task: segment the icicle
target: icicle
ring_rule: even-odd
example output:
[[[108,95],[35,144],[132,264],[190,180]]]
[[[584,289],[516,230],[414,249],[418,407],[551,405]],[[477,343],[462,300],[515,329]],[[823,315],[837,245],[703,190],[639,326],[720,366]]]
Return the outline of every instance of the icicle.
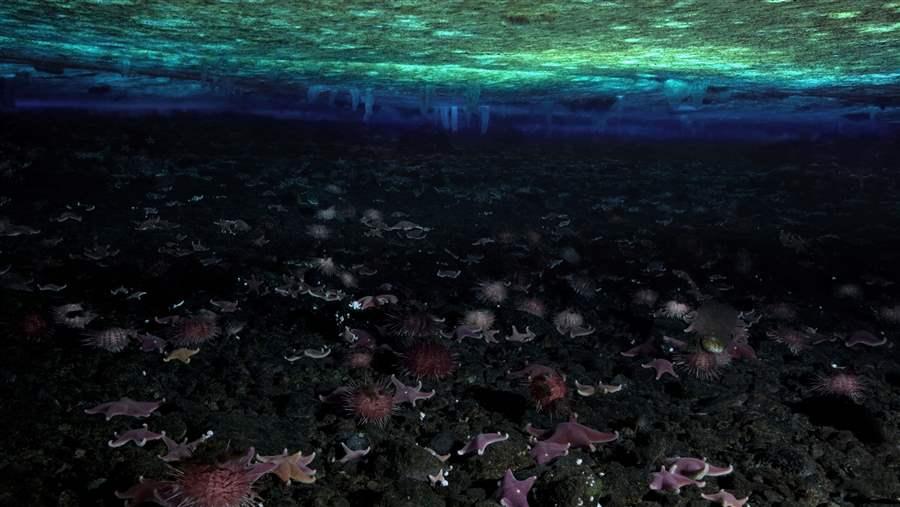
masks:
[[[458,106],[450,106],[450,129],[453,133],[458,132],[459,124]]]
[[[447,106],[439,106],[438,113],[440,117],[441,125],[444,130],[449,130],[450,126],[450,122],[449,107]]]
[[[360,93],[358,88],[353,87],[349,89],[351,100],[351,111],[356,111],[358,107],[360,99]]]
[[[311,85],[307,91],[307,100],[309,104],[313,104],[318,98],[321,93],[327,91],[328,87],[323,85]]]
[[[423,116],[427,116],[428,112],[431,110],[433,97],[434,88],[433,85],[425,85],[422,90],[419,100],[419,104],[420,114]]]
[[[480,123],[480,131],[482,135],[486,134],[489,125],[490,117],[490,107],[486,105],[479,107]]]
[[[476,85],[471,85],[466,89],[465,94],[466,106],[472,110],[476,109],[478,105],[480,98],[480,86]]]
[[[124,57],[120,63],[120,76],[127,78],[132,76],[132,71],[130,59]]]
[[[365,111],[363,119],[364,122],[368,122],[373,114],[374,102],[374,96],[372,88],[366,88],[364,96],[364,105]]]
[[[673,110],[686,109],[694,109],[699,108],[702,104],[708,88],[708,83],[704,80],[700,80],[692,82],[676,79],[667,79],[663,84],[663,93],[670,106]]]

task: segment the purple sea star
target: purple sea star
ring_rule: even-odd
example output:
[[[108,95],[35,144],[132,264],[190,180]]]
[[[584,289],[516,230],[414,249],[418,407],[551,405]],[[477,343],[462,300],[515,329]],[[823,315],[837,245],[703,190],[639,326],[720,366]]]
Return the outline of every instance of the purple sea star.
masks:
[[[750,497],[748,496],[741,499],[736,498],[733,494],[725,490],[721,489],[716,493],[712,494],[701,493],[701,497],[707,500],[720,503],[724,507],[743,507]]]
[[[530,452],[530,454],[537,464],[542,465],[550,462],[562,456],[568,455],[570,444],[560,444],[546,441],[542,441],[536,443]]]
[[[577,422],[573,419],[568,422],[559,423],[550,437],[544,441],[563,445],[567,444],[576,448],[587,448],[591,451],[595,450],[594,444],[599,443],[606,443],[614,441],[619,437],[618,432],[609,433],[596,430],[583,425]]]
[[[142,428],[140,428],[129,430],[120,435],[117,433],[114,434],[116,438],[107,442],[110,447],[116,448],[125,445],[130,442],[134,442],[137,446],[142,447],[149,441],[161,439],[165,436],[165,432],[157,433],[150,431],[145,423]]]
[[[723,467],[719,467],[709,464],[705,459],[686,457],[676,457],[666,460],[672,471],[685,476],[698,480],[708,476],[711,477],[716,477],[730,474],[733,470],[733,466]]]
[[[368,454],[372,450],[371,446],[364,449],[356,450],[349,448],[346,444],[342,442],[341,446],[345,453],[344,457],[338,460],[339,463],[343,464],[360,459]]]
[[[407,386],[398,380],[393,374],[391,377],[391,381],[396,390],[393,398],[395,405],[398,405],[408,401],[414,407],[417,400],[429,399],[434,396],[435,392],[436,391],[426,392],[421,391],[422,383],[420,380],[415,388]]]
[[[653,368],[656,373],[655,379],[659,380],[663,375],[668,374],[678,379],[678,375],[674,371],[673,365],[670,361],[663,359],[654,359],[648,363],[642,364],[642,368]]]
[[[141,342],[141,350],[144,352],[163,352],[166,346],[166,342],[164,339],[148,333],[143,334],[137,335]]]
[[[538,464],[544,464],[567,454],[570,447],[581,448],[586,448],[592,451],[596,450],[594,444],[611,442],[618,438],[618,432],[609,433],[601,432],[578,423],[575,419],[577,415],[568,422],[559,423],[554,429],[552,435],[544,440],[536,443],[530,453]],[[548,434],[549,430],[534,428],[530,424],[525,428],[528,433],[538,438]]]
[[[686,486],[695,485],[701,487],[705,486],[705,482],[695,480],[683,475],[676,473],[674,465],[668,470],[663,466],[660,467],[660,471],[653,473],[649,487],[653,491],[666,491],[679,493],[681,488]]]
[[[887,338],[883,336],[880,337],[876,336],[870,332],[863,330],[858,330],[853,333],[846,339],[844,343],[846,347],[853,347],[857,345],[863,345],[869,347],[876,347],[881,346],[887,343]]]
[[[658,352],[654,342],[654,338],[651,338],[631,348],[626,351],[620,352],[620,355],[631,358],[639,356],[650,356]]]
[[[511,469],[507,469],[502,482],[501,489],[501,498],[500,502],[503,507],[529,507],[527,496],[537,477],[533,476],[521,481],[516,479]]]
[[[167,447],[167,452],[158,457],[166,462],[172,462],[190,458],[198,446],[213,436],[213,431],[207,431],[206,433],[194,441],[188,442],[186,438],[180,443],[163,434],[161,438]]]
[[[477,452],[478,456],[483,455],[487,447],[492,444],[508,440],[509,438],[509,434],[498,433],[483,433],[478,435],[468,442],[469,443],[461,449],[457,451],[457,455],[463,455],[472,452]]]
[[[147,402],[136,401],[129,398],[123,398],[118,401],[103,403],[94,407],[85,410],[85,414],[104,414],[107,421],[113,417],[123,415],[133,417],[148,417],[164,403],[165,399],[159,401]]]

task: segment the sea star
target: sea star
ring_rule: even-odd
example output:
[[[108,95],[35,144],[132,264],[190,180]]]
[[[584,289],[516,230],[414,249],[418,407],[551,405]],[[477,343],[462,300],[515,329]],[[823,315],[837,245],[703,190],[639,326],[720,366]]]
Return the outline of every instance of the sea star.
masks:
[[[559,423],[554,430],[552,435],[543,441],[564,445],[569,445],[576,448],[587,448],[591,451],[595,450],[594,444],[601,443],[606,443],[614,441],[618,438],[618,432],[609,433],[596,430],[588,427],[577,422],[574,417],[568,422]]]
[[[642,364],[642,368],[653,368],[656,373],[655,379],[659,380],[664,374],[668,374],[678,379],[678,376],[673,369],[673,365],[670,361],[663,359],[654,359],[648,363]]]
[[[533,476],[521,481],[516,479],[511,469],[507,469],[502,482],[501,489],[501,500],[500,502],[503,507],[529,507],[527,496],[537,477]]]
[[[104,414],[107,420],[119,415],[123,415],[133,417],[149,417],[165,400],[146,402],[136,401],[126,397],[118,401],[103,403],[92,408],[85,409],[85,414]]]
[[[415,388],[407,386],[398,380],[393,374],[390,379],[396,389],[396,393],[394,395],[394,403],[398,405],[405,402],[408,402],[415,407],[415,402],[424,399],[429,399],[434,396],[435,392],[436,391],[426,392],[421,391],[422,383],[420,380]]]
[[[478,435],[468,442],[469,443],[461,449],[457,451],[457,455],[463,455],[472,452],[477,452],[478,455],[483,455],[487,447],[492,444],[508,440],[509,438],[509,434],[498,433],[483,433]]]
[[[705,486],[705,482],[695,480],[675,472],[675,467],[674,465],[668,470],[663,466],[660,467],[660,471],[653,473],[649,488],[655,491],[666,491],[680,493],[680,489],[685,486],[696,485],[700,487]]]
[[[368,454],[372,450],[371,446],[364,449],[356,450],[349,448],[346,444],[342,442],[341,446],[345,453],[344,457],[338,460],[339,463],[343,464],[360,459]]]
[[[530,452],[530,454],[537,464],[542,465],[550,462],[562,456],[568,455],[570,445],[545,441],[541,441],[536,443]]]
[[[166,357],[162,358],[164,362],[169,362],[175,360],[188,364],[191,362],[191,357],[195,355],[201,350],[198,348],[194,349],[184,348],[178,348],[169,353]]]
[[[651,338],[631,348],[626,351],[620,352],[620,355],[631,358],[641,355],[646,356],[651,356],[657,352],[657,348],[654,343],[654,338]]]
[[[161,338],[151,334],[145,333],[146,334],[137,335],[141,342],[141,350],[144,352],[163,352],[167,342]]]
[[[857,345],[863,345],[869,347],[876,347],[881,346],[887,343],[887,338],[883,336],[880,337],[876,336],[870,332],[863,330],[858,330],[853,333],[846,339],[844,343],[846,347],[853,347]]]
[[[166,453],[159,456],[159,458],[166,462],[173,462],[192,457],[193,453],[199,445],[213,436],[213,431],[207,431],[206,433],[194,441],[188,442],[186,438],[180,443],[163,434],[161,438],[167,447]]]
[[[288,454],[286,447],[281,455],[263,456],[257,454],[256,459],[262,463],[272,463],[278,465],[272,472],[284,481],[288,485],[294,480],[306,484],[314,483],[316,471],[307,466],[314,460],[316,453],[305,456],[299,451],[293,454]]]
[[[719,467],[709,464],[705,459],[686,457],[676,457],[666,460],[672,471],[685,476],[698,480],[708,476],[711,477],[716,477],[730,474],[733,470],[733,466],[723,467]]]
[[[120,435],[117,433],[113,434],[116,438],[107,442],[109,446],[114,448],[123,446],[130,442],[134,442],[137,446],[142,447],[149,441],[161,439],[165,436],[165,432],[160,433],[156,433],[148,430],[148,427],[145,423],[142,428],[133,429],[125,432]]]
[[[741,499],[736,498],[733,494],[722,489],[720,489],[717,493],[711,494],[702,493],[701,496],[706,500],[719,503],[724,507],[743,507],[750,497],[748,496]]]
[[[524,333],[519,331],[515,325],[513,325],[511,334],[505,338],[507,341],[521,343],[525,343],[533,341],[537,335],[530,329],[530,326],[526,326]]]

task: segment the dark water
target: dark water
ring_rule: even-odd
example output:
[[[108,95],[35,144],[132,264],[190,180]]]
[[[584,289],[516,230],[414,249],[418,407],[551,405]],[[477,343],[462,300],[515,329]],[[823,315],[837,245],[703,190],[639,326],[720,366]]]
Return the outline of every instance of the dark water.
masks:
[[[252,447],[262,455],[314,453],[315,484],[296,476],[290,486],[271,473],[258,479],[254,488],[265,505],[490,506],[499,502],[498,483],[509,469],[520,479],[537,477],[528,499],[532,506],[702,505],[721,488],[755,506],[896,505],[900,500],[897,336],[900,319],[900,213],[896,145],[888,139],[823,139],[814,143],[719,143],[530,138],[511,134],[448,136],[445,132],[302,124],[240,117],[127,117],[32,113],[0,116],[0,291],[2,410],[0,503],[11,505],[121,505],[116,496],[147,477],[147,502],[213,506],[189,495],[188,481],[222,492],[216,473],[246,478],[255,465],[231,462]],[[430,365],[451,358],[442,376],[423,374],[421,389],[435,394],[412,405],[401,402],[376,425],[347,410],[362,393],[395,396],[390,376],[416,387],[415,350],[424,343],[434,347]],[[541,465],[528,453],[541,441],[525,427],[552,428],[576,416],[579,424],[619,437],[590,449],[572,440],[568,454]],[[702,458],[734,471],[675,492],[651,490],[653,474],[677,456]],[[180,460],[165,462],[163,441],[109,447],[108,440],[142,424],[179,442],[214,433]],[[86,409],[123,398],[162,402],[148,419],[85,414]],[[97,317],[80,330],[53,316],[65,304],[79,304]],[[481,454],[457,454],[474,435],[509,434]],[[82,343],[115,328],[125,329],[121,352]],[[655,381],[651,363],[672,361],[675,373]],[[470,325],[480,309],[495,318],[480,330]],[[370,453],[342,464],[343,445]],[[210,328],[220,331],[203,344],[186,339]],[[672,301],[688,307],[685,316],[665,314]],[[514,328],[534,335],[525,342],[509,341]],[[521,310],[524,302],[545,308],[543,316]],[[371,346],[347,339],[369,333]],[[846,345],[859,338],[879,345]],[[533,364],[532,375],[514,374]]]

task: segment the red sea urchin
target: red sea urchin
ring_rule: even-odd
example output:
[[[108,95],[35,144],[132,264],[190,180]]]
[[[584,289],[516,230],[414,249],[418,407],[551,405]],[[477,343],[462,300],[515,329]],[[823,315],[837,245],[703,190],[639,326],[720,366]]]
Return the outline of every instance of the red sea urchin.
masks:
[[[729,363],[730,357],[727,353],[716,353],[698,349],[688,353],[678,356],[676,365],[677,364],[692,375],[703,380],[715,380],[720,376],[722,367]]]
[[[171,336],[175,343],[180,346],[190,347],[194,347],[216,338],[220,335],[221,329],[217,322],[217,316],[211,313],[203,313],[190,317],[179,319],[174,325]]]
[[[176,480],[165,482],[155,490],[156,500],[167,506],[188,507],[255,507],[260,501],[252,486],[259,478],[275,469],[278,465],[274,463],[266,463],[250,464],[251,460],[255,454],[255,450],[251,447],[247,454],[241,457],[218,465],[194,466],[178,472]]]
[[[102,349],[111,352],[120,352],[126,348],[132,338],[137,337],[137,332],[132,329],[128,329],[115,327],[103,330],[88,332],[82,342],[84,345]]]
[[[557,411],[565,401],[568,391],[565,377],[554,369],[543,365],[531,364],[521,370],[509,373],[513,377],[525,377],[528,390],[531,398],[536,405],[538,412],[549,408]]]
[[[864,397],[866,388],[864,380],[855,374],[843,372],[838,372],[827,375],[822,375],[818,376],[811,389],[815,393],[841,397],[846,397],[859,404]]]
[[[564,377],[559,374],[554,372],[535,376],[530,379],[528,387],[531,398],[536,404],[538,411],[542,411],[556,406],[565,400],[567,393],[567,388]]]
[[[433,336],[438,333],[438,324],[442,321],[424,310],[414,310],[408,313],[400,315],[389,315],[386,330],[395,335],[405,338],[409,338]]]
[[[457,365],[453,355],[447,346],[437,341],[425,341],[413,345],[403,356],[405,366],[412,375],[418,378],[432,378],[439,379],[447,377],[455,370]]]
[[[394,397],[385,384],[364,383],[350,388],[345,394],[345,406],[348,412],[356,416],[362,424],[373,423],[382,426],[389,420],[395,409]]]
[[[39,342],[50,337],[54,334],[54,328],[40,312],[32,312],[25,315],[19,323],[19,331],[24,338],[29,341]]]

